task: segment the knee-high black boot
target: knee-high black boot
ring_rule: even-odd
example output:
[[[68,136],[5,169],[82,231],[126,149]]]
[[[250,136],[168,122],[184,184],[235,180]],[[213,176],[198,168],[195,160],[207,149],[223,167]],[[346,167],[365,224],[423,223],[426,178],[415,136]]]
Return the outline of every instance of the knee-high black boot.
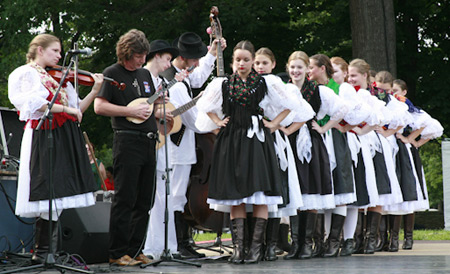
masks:
[[[399,246],[399,234],[401,219],[401,215],[389,215],[389,228],[390,226],[389,232],[390,236],[389,243],[389,247],[388,251],[391,252],[398,252]]]
[[[404,242],[402,248],[402,249],[407,250],[411,250],[413,246],[413,236],[414,222],[414,218],[415,216],[413,212],[412,214],[408,214],[403,216],[404,228]]]
[[[372,254],[375,252],[376,242],[376,237],[378,233],[379,225],[381,217],[381,214],[377,212],[372,211],[368,211],[367,219],[366,236],[366,241],[364,250],[364,254]]]
[[[306,217],[305,232],[302,245],[301,248],[298,258],[301,259],[309,259],[312,257],[313,239],[313,234],[315,229],[316,223],[317,213],[311,212],[306,212]]]
[[[38,218],[35,224],[35,239],[34,250],[32,256],[32,263],[40,263],[44,262],[48,253],[50,249],[50,245],[52,245],[52,251],[55,252],[57,251],[57,233],[58,235],[57,226],[57,222],[53,221],[43,220],[45,219]],[[49,239],[49,234],[50,224],[52,227],[52,235]]]
[[[276,249],[278,239],[280,223],[281,218],[269,218],[267,223],[266,238],[266,249],[264,259],[268,261],[273,261],[278,259],[275,249]]]
[[[376,252],[383,251],[388,251],[389,247],[388,233],[389,223],[390,218],[388,217],[391,215],[382,215],[381,217],[379,230],[376,248],[375,250]]]
[[[197,253],[190,245],[189,240],[190,240],[189,233],[189,227],[184,218],[181,211],[175,211],[174,214],[175,228],[176,232],[177,244],[177,248],[181,259],[184,259],[199,258],[200,255],[194,254]]]
[[[296,259],[298,256],[300,248],[299,239],[299,217],[300,216],[296,215],[294,216],[290,216],[290,220],[291,238],[291,248],[288,253],[288,254],[283,257],[284,259],[288,260],[292,259]]]
[[[253,218],[253,214],[254,213],[250,212],[248,214],[247,212],[247,217],[245,220],[245,234],[244,241],[245,253],[247,254],[249,251],[253,234],[255,222],[255,218]]]
[[[249,253],[247,254],[245,258],[244,263],[248,264],[251,263],[256,263],[260,261],[263,255],[262,252],[262,248],[264,243],[266,227],[267,223],[267,219],[259,218],[255,218],[255,224],[254,228],[252,241],[250,247]]]
[[[321,257],[324,251],[324,214],[317,214],[316,226],[314,232],[313,237],[314,243],[314,247],[312,255],[312,257]]]
[[[277,251],[277,255],[280,255],[284,252],[282,251],[288,252],[291,248],[288,237],[289,235],[289,225],[287,224],[282,224],[284,223],[280,224],[278,240],[277,245],[277,249],[281,250],[280,251],[279,254]]]
[[[358,212],[358,216],[357,225],[355,231],[355,237],[354,235],[355,241],[355,245],[353,253],[358,254],[364,254],[364,246],[365,226],[365,220],[366,220],[364,212]]]
[[[245,228],[245,219],[243,218],[236,218],[231,220],[231,229],[233,236],[233,254],[228,261],[232,263],[238,264],[243,263],[245,256],[244,246]]]
[[[345,220],[345,216],[344,216],[337,214],[332,214],[332,218],[331,229],[330,234],[327,240],[327,250],[324,252],[323,257],[335,257],[339,254],[341,234],[342,230]]]

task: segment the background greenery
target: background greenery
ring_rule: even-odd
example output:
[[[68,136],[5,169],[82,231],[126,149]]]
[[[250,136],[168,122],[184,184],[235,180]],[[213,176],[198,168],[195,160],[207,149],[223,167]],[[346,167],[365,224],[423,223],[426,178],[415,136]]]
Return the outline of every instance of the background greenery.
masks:
[[[80,48],[89,47],[95,49],[91,58],[81,58],[80,68],[94,72],[100,72],[115,61],[115,43],[122,34],[134,27],[146,33],[149,40],[164,39],[171,41],[184,31],[193,31],[201,35],[206,43],[209,39],[205,31],[209,24],[209,10],[213,4],[219,7],[219,16],[229,48],[224,53],[226,64],[231,58],[232,47],[239,41],[245,39],[252,41],[257,48],[265,46],[273,50],[278,60],[275,72],[284,72],[287,58],[293,50],[302,50],[310,54],[322,53],[332,56],[340,56],[347,60],[358,57],[352,55],[352,45],[350,23],[349,0],[261,0],[257,1],[231,0],[192,0],[188,1],[176,0],[89,0],[50,1],[46,0],[1,0],[0,5],[0,106],[12,107],[7,98],[7,77],[13,69],[25,63],[25,56],[28,44],[37,32],[51,32],[61,38],[65,52],[72,47],[74,42],[78,42]],[[397,65],[398,77],[407,81],[409,88],[408,98],[442,122],[448,136],[450,94],[447,89],[450,83],[448,54],[450,50],[449,21],[450,0],[420,0],[410,1],[394,0],[396,23]],[[111,164],[112,133],[109,118],[95,115],[91,107],[84,115],[83,127],[96,147],[97,154],[107,165]],[[442,203],[442,178],[440,144],[439,140],[425,145],[421,150],[432,206],[436,207]],[[80,90],[81,97],[90,89],[83,86]]]

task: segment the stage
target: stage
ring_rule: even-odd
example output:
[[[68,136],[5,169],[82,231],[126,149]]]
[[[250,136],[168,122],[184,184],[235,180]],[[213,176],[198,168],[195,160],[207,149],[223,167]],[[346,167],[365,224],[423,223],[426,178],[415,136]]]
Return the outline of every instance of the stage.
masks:
[[[350,257],[324,258],[305,260],[294,260],[286,261],[280,256],[278,260],[273,262],[261,262],[257,264],[247,265],[235,265],[227,263],[224,258],[213,260],[212,257],[202,260],[197,260],[203,265],[200,268],[176,263],[162,263],[156,267],[150,266],[145,268],[135,267],[125,267],[109,266],[109,264],[94,264],[87,266],[96,273],[189,273],[210,274],[243,273],[282,273],[286,274],[295,273],[313,273],[317,274],[324,273],[409,273],[419,273],[423,274],[428,273],[450,273],[450,241],[415,241],[413,250],[401,250],[397,253],[383,252],[378,252],[373,255],[354,255]],[[216,256],[217,253],[206,251],[207,256]],[[55,270],[48,270],[42,273],[60,273]],[[7,270],[1,266],[2,270]]]

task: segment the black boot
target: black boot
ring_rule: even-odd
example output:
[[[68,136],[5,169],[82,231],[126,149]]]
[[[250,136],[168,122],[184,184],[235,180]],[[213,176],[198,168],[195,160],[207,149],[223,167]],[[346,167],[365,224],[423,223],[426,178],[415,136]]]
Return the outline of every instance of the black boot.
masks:
[[[411,250],[413,246],[413,236],[414,222],[414,218],[415,216],[413,212],[412,214],[408,214],[403,216],[404,234],[404,242],[402,248],[402,249],[407,250]]]
[[[247,213],[247,217],[245,220],[245,234],[244,241],[245,253],[246,255],[249,251],[251,243],[253,233],[254,229],[255,222],[255,218],[253,218],[253,214],[250,212],[251,213]]]
[[[264,259],[268,261],[274,261],[278,259],[276,252],[276,248],[278,239],[280,223],[281,218],[269,218],[267,223],[266,240],[266,249]]]
[[[324,249],[324,214],[319,214],[317,215],[316,226],[313,237],[314,241],[314,248],[313,250],[312,257],[318,257],[322,256]]]
[[[189,250],[188,247],[190,247],[189,240],[189,227],[184,218],[181,211],[175,211],[174,214],[175,227],[176,231],[177,243],[177,247],[179,255],[182,259],[186,259],[199,258]]]
[[[48,253],[49,247],[49,222],[40,218],[39,217],[36,221],[35,226],[35,239],[34,248],[32,256],[32,263],[35,264],[43,263],[45,260],[46,254]]]
[[[350,239],[345,240],[343,247],[342,247],[339,255],[342,256],[351,256],[353,254],[354,250],[354,241],[351,237]]]
[[[342,230],[345,220],[345,216],[340,215],[336,214],[332,214],[332,218],[331,229],[330,234],[327,240],[327,250],[324,252],[323,257],[335,257],[339,254],[341,234]]]
[[[229,259],[228,261],[232,263],[238,264],[243,263],[245,256],[244,247],[245,225],[245,219],[243,218],[236,218],[231,220],[231,228],[233,236],[233,254]]]
[[[353,253],[358,254],[364,254],[364,244],[365,226],[365,222],[366,220],[364,212],[358,212],[358,216],[357,225],[355,231],[355,242],[354,249]]]
[[[284,253],[282,252],[289,252],[289,251],[291,248],[288,237],[289,235],[289,225],[287,224],[280,224],[278,241],[277,244],[277,255],[280,255]]]
[[[252,241],[250,247],[249,252],[246,256],[244,262],[245,264],[255,263],[259,262],[263,256],[262,249],[264,243],[266,226],[267,224],[267,219],[257,218],[255,218],[255,224],[254,228]]]
[[[389,247],[388,251],[391,252],[398,252],[399,248],[399,234],[401,219],[401,215],[389,215],[389,225],[390,229],[389,232],[390,236],[389,243]]]
[[[313,238],[313,234],[315,229],[317,216],[317,213],[311,212],[305,212],[306,218],[303,219],[306,221],[305,226],[305,232],[303,240],[303,242],[298,258],[301,259],[308,259],[312,258]]]
[[[382,251],[388,251],[389,247],[388,234],[389,220],[389,216],[391,215],[382,215],[380,222],[380,224],[378,236],[377,243],[375,251],[377,252]]]
[[[364,250],[364,254],[372,254],[375,252],[376,242],[376,238],[378,233],[379,225],[381,218],[381,214],[377,212],[372,211],[368,211],[367,219],[366,236],[366,241]]]
[[[294,216],[290,216],[290,220],[291,238],[291,248],[288,253],[288,254],[283,257],[284,259],[288,260],[292,259],[296,259],[298,256],[300,248],[299,241],[299,217],[300,216],[296,215]]]

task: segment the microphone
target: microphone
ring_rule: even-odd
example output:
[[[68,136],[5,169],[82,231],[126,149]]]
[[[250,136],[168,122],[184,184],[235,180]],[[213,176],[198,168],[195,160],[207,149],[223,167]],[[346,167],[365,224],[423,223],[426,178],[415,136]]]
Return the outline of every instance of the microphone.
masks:
[[[69,50],[68,53],[74,54],[78,54],[90,56],[92,55],[92,49],[91,49],[87,47],[87,48],[75,50]]]

